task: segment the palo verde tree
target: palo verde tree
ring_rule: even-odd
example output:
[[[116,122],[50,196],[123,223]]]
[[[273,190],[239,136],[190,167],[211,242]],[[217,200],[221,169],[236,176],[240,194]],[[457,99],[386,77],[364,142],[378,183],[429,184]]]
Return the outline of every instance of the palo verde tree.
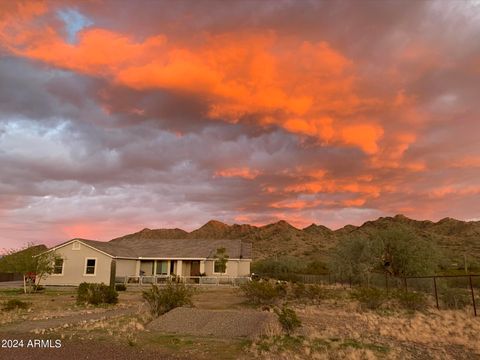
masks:
[[[421,237],[402,227],[378,230],[372,234],[351,234],[346,238],[340,241],[330,256],[329,268],[331,272],[344,279],[369,283],[371,272],[386,272],[394,276],[404,276],[427,275],[435,273],[441,260],[440,252],[436,244],[432,241]]]
[[[42,279],[43,279],[48,275],[53,273],[56,259],[58,258],[54,252],[45,252],[46,247],[42,246],[37,246],[33,244],[28,244],[27,246],[21,249],[13,250],[8,250],[4,256],[0,260],[0,271],[10,273],[21,273],[24,277],[24,292],[27,293],[27,284],[29,292],[30,290],[36,291]],[[34,282],[29,281],[33,275],[35,278]]]
[[[226,272],[226,268],[229,257],[230,256],[226,253],[226,249],[223,247],[216,249],[216,254],[214,255],[215,261],[215,272],[224,273]]]

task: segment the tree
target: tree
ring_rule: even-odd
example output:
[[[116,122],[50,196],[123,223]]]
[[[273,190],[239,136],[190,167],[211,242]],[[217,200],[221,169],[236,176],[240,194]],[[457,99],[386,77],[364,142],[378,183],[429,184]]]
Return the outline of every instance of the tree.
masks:
[[[441,259],[441,253],[437,246],[432,240],[427,240],[401,227],[378,231],[374,236],[374,241],[378,242],[382,250],[382,266],[386,271],[395,276],[410,276],[431,275],[438,269]]]
[[[350,280],[356,282],[366,282],[369,286],[371,274],[375,269],[379,267],[382,250],[379,245],[379,243],[368,238],[354,237],[349,237],[339,242],[330,258],[329,269],[332,273],[344,280]]]
[[[226,249],[222,247],[223,248],[218,248],[214,257],[215,257],[215,272],[224,273],[226,272],[226,267],[229,257],[226,252]]]
[[[331,255],[329,267],[331,271],[344,279],[369,283],[371,273],[375,271],[382,272],[387,272],[394,276],[430,275],[436,271],[440,262],[440,253],[435,243],[422,238],[402,227],[378,230],[372,234],[354,234],[339,242]]]
[[[33,244],[28,244],[27,246],[21,249],[16,249],[8,250],[6,255],[0,259],[0,272],[19,273],[23,274],[24,280],[24,292],[27,293],[27,286],[35,291],[36,291],[42,279],[43,279],[48,275],[53,273],[55,261],[59,257],[53,252],[45,252],[46,248],[45,246],[37,246]],[[31,281],[34,275],[35,280]]]

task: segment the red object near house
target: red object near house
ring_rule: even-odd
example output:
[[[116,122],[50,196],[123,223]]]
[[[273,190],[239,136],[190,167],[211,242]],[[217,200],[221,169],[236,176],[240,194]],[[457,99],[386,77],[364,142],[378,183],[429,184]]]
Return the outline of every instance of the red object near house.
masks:
[[[36,273],[32,272],[30,272],[25,274],[25,280],[28,281],[32,281],[30,282],[35,283],[36,277]]]

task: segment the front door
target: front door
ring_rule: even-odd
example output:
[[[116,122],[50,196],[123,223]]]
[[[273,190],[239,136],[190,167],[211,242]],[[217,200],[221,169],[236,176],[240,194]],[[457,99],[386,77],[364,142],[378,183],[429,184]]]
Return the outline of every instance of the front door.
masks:
[[[200,276],[200,261],[192,261],[191,264],[191,268],[190,275],[193,276]]]

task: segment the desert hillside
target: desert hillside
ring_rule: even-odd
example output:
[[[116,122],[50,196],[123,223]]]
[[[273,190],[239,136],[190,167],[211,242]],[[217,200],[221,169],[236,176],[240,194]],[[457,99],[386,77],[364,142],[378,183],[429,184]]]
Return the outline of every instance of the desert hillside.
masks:
[[[438,243],[449,257],[460,259],[465,253],[480,260],[480,221],[462,221],[450,218],[446,218],[437,222],[412,220],[400,214],[393,217],[382,217],[373,221],[368,221],[360,226],[349,225],[334,231],[322,225],[311,224],[303,229],[298,229],[284,220],[263,226],[254,226],[246,224],[240,224],[228,225],[218,221],[212,220],[190,233],[180,229],[146,229],[111,240],[113,242],[123,239],[136,238],[147,238],[153,241],[169,238],[189,238],[193,239],[206,238],[216,239],[221,238],[231,239],[235,238],[250,241],[254,244],[254,259],[256,260],[273,256],[289,255],[305,258],[325,258],[330,248],[347,236],[370,236],[381,230],[401,227],[409,230],[417,235]]]

